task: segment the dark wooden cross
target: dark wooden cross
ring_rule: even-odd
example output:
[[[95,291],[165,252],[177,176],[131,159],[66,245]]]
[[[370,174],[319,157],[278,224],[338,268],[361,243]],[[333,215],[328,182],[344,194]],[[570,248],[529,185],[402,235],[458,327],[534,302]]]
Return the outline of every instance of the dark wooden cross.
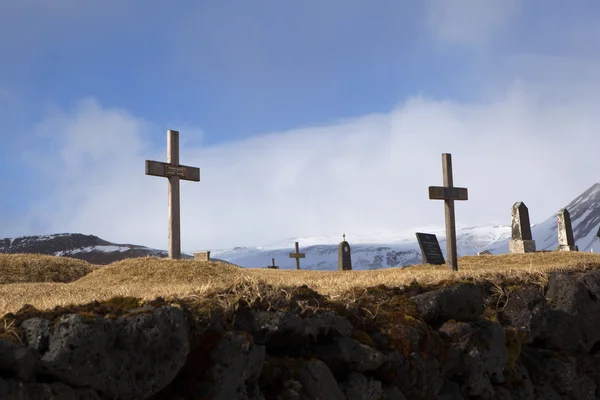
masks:
[[[147,160],[145,162],[146,175],[156,176],[168,178],[168,206],[169,228],[168,234],[169,240],[169,258],[176,259],[181,258],[180,216],[180,179],[197,182],[200,181],[200,172],[199,168],[182,165],[179,164],[179,131],[167,130],[167,163]]]
[[[295,258],[296,260],[296,267],[299,271],[300,267],[300,258],[305,258],[305,253],[300,253],[299,250],[299,243],[297,242],[295,242],[295,253],[289,253],[289,258]]]
[[[276,259],[272,258],[272,265],[266,267],[268,268],[275,269],[279,269],[279,267],[275,265],[275,260]]]
[[[344,232],[343,237],[344,242],[346,237],[345,233]]]
[[[468,200],[468,192],[467,188],[453,187],[452,163],[451,154],[447,153],[442,153],[443,179],[444,186],[440,187],[434,186],[429,186],[429,199],[433,199],[444,200],[445,204],[445,215],[447,258],[447,266],[454,271],[458,271],[457,258],[456,233],[454,200]]]

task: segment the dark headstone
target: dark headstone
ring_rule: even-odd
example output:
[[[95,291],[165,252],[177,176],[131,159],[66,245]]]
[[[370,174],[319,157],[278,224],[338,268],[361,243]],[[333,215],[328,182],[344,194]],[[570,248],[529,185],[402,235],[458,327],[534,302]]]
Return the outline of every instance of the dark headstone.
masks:
[[[532,235],[530,221],[527,206],[522,202],[518,202],[513,205],[512,212],[512,240],[532,240]]]
[[[445,264],[445,260],[440,247],[439,243],[435,234],[419,233],[417,231],[416,236],[421,250],[422,256],[422,260],[423,264],[428,264],[441,265]]]
[[[338,249],[338,271],[343,271],[352,270],[351,255],[351,250],[350,246],[348,242],[344,240],[339,244]]]

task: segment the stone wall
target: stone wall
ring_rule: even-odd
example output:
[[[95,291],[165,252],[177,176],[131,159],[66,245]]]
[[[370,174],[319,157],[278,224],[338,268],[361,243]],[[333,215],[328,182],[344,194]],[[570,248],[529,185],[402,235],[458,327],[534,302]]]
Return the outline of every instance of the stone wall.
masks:
[[[355,302],[333,303],[304,286],[273,310],[274,301],[241,301],[227,313],[203,313],[200,308],[155,303],[103,318],[88,312],[71,312],[60,315],[29,311],[6,317],[15,323],[0,340],[0,399],[353,399],[596,399],[600,393],[600,270],[577,274],[553,274],[545,287],[515,283],[509,286],[477,285],[467,282],[424,289],[415,284],[403,289],[379,287],[356,292]]]

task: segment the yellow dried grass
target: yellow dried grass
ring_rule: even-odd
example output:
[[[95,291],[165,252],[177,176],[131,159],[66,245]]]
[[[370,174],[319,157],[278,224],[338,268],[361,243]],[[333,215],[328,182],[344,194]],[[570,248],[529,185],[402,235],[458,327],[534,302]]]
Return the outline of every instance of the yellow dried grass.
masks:
[[[259,282],[278,287],[299,286],[305,284],[319,293],[336,298],[354,288],[365,288],[383,284],[391,287],[409,285],[414,280],[423,286],[448,281],[471,279],[477,282],[489,282],[500,285],[508,281],[515,282],[545,284],[549,273],[555,271],[582,271],[592,268],[600,268],[600,254],[577,252],[550,252],[546,253],[512,254],[494,256],[471,256],[459,258],[459,272],[451,272],[444,266],[421,265],[402,268],[391,268],[369,271],[354,271],[336,272],[259,269],[246,269],[220,262],[202,262],[190,260],[172,260],[157,258],[140,258],[121,261],[106,266],[96,267],[77,260],[60,257],[43,257],[31,255],[11,255],[2,259],[5,284],[0,284],[0,315],[16,311],[27,303],[41,310],[72,304],[81,304],[109,299],[116,296],[128,296],[151,300],[158,297],[169,298],[200,298],[235,285],[252,288]],[[68,275],[72,283],[53,283]],[[90,272],[81,278],[81,268],[89,268]],[[35,278],[33,283],[22,283],[27,276]]]

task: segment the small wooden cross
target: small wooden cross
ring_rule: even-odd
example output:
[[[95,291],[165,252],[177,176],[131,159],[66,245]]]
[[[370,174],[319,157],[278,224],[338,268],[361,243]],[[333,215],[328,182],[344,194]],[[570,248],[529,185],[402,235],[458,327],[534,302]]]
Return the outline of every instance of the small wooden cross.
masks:
[[[275,260],[276,259],[272,258],[272,265],[266,267],[268,268],[275,269],[279,269],[279,267],[275,265]]]
[[[305,258],[305,253],[300,253],[299,250],[299,243],[297,242],[295,242],[295,253],[289,253],[289,258],[295,258],[296,260],[296,267],[299,271],[300,267],[300,258]]]
[[[345,241],[346,236],[344,232],[343,237],[343,241]]]
[[[429,186],[429,199],[437,199],[445,201],[445,217],[446,233],[447,263],[448,267],[454,271],[458,271],[457,258],[456,233],[454,200],[468,200],[468,190],[465,188],[453,187],[452,163],[451,154],[442,153],[443,177],[444,186],[440,187],[434,186]]]
[[[164,177],[168,178],[168,206],[169,230],[168,234],[169,238],[169,258],[176,259],[181,258],[180,216],[180,179],[198,182],[200,179],[200,172],[199,168],[181,165],[179,163],[179,131],[167,130],[167,163],[145,160],[146,175]]]

